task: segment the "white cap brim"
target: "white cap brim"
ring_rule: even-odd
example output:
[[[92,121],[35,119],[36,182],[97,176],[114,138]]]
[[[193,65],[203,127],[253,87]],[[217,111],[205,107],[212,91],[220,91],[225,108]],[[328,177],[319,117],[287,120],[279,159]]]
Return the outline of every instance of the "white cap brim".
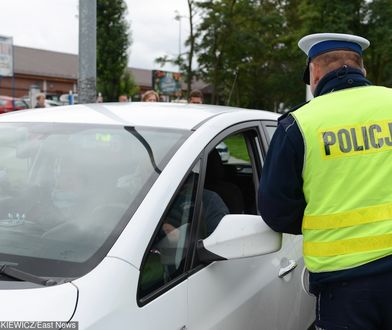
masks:
[[[321,42],[328,41],[343,41],[358,44],[361,48],[363,50],[369,47],[370,43],[368,40],[362,37],[348,34],[332,33],[320,33],[308,35],[300,39],[298,43],[299,48],[308,56],[311,48],[317,44]]]

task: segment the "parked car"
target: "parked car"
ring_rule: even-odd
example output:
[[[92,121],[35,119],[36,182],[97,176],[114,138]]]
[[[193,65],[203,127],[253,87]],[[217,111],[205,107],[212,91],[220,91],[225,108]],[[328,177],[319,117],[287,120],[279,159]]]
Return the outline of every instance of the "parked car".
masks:
[[[221,158],[222,162],[228,162],[230,158],[230,153],[228,147],[224,142],[220,142],[216,147],[216,148],[218,151]]]
[[[45,99],[45,107],[51,107],[65,105],[59,101],[50,99]],[[30,98],[26,97],[24,97],[23,100],[26,104],[31,104],[31,102]]]
[[[28,104],[22,100],[18,98],[14,98],[7,96],[0,96],[0,114],[3,113],[19,110],[27,109],[28,108]]]
[[[274,113],[226,107],[201,105],[196,108],[186,104],[134,103],[77,105],[10,113],[0,117],[0,304],[2,321],[37,320],[79,322],[79,329],[136,329],[140,330],[205,329],[245,330],[264,329],[307,329],[314,319],[314,299],[301,289],[301,276],[303,268],[301,237],[274,233],[257,213],[256,194],[265,155],[278,116]],[[216,147],[228,139],[236,143],[235,161],[222,162]]]
[[[70,101],[70,94],[61,94],[59,98],[59,102],[63,105],[69,105]],[[73,104],[77,104],[78,102],[78,94],[74,93],[76,94],[72,94],[73,100]]]
[[[46,99],[45,102],[45,106],[48,107],[60,106],[64,104],[60,102],[55,100]]]

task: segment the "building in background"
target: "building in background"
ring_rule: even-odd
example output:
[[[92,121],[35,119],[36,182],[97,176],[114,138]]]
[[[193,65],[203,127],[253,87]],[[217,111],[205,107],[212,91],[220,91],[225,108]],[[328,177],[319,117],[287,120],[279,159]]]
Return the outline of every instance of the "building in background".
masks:
[[[24,47],[18,46],[14,46],[14,95],[12,89],[13,85],[11,77],[0,77],[0,95],[20,97],[28,97],[32,88],[37,89],[44,93],[48,99],[59,100],[61,95],[69,95],[71,91],[74,95],[77,91],[78,65],[78,55]],[[135,82],[139,87],[139,94],[132,99],[138,100],[145,91],[153,89],[152,82],[153,71],[136,68],[129,68]],[[211,93],[209,85],[201,81],[195,81],[193,87],[202,90],[205,96]],[[186,87],[183,82],[180,86],[184,92]]]
[[[14,97],[23,97],[28,96],[32,85],[44,92],[49,99],[56,98],[62,94],[68,94],[70,90],[76,91],[78,63],[78,59],[76,55],[24,47],[14,46]],[[0,94],[12,96],[12,78],[3,77],[0,82]]]

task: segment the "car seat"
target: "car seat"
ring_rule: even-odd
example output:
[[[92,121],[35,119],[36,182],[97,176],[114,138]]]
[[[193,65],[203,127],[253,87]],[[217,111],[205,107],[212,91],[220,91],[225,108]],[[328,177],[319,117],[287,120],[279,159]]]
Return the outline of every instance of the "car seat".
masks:
[[[225,176],[225,167],[223,164],[218,151],[214,148],[209,154],[208,157],[205,181],[205,188],[215,192],[220,196],[232,214],[239,214],[243,213],[244,209],[244,205],[243,196],[241,189],[235,184],[227,180]]]

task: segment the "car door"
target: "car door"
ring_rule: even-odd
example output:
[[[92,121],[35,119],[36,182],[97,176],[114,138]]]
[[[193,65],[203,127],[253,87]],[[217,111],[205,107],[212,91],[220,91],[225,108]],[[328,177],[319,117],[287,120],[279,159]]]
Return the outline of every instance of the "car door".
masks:
[[[231,324],[227,329],[239,329],[250,322],[243,319],[236,319],[240,314],[231,312],[225,318],[217,312],[216,307],[227,299],[229,287],[234,287],[242,281],[239,275],[243,272],[251,273],[252,265],[243,258],[229,263],[214,263],[210,265],[200,265],[195,259],[195,251],[197,241],[213,231],[221,218],[230,212],[225,203],[235,212],[245,208],[255,215],[256,183],[249,166],[249,154],[242,155],[246,143],[260,143],[257,130],[253,127],[238,135],[233,135],[225,141],[231,146],[239,146],[239,155],[233,151],[231,158],[236,160],[230,163],[225,149],[215,148],[219,143],[211,144],[209,147],[217,166],[227,161],[226,167],[236,172],[232,182],[221,180],[215,184],[214,177],[222,179],[221,168],[214,168],[212,163],[207,172],[199,175],[200,169],[208,163],[208,152],[202,153],[193,166],[185,176],[176,193],[164,214],[146,250],[140,270],[137,299],[139,307],[139,318],[146,318],[141,329],[205,329],[214,328],[215,323],[226,328],[225,323]],[[240,298],[249,297],[255,282],[261,281],[253,276],[253,281],[245,278],[243,284],[238,286]],[[254,187],[248,192],[252,197],[237,198],[223,192],[233,190],[242,195],[241,190],[250,187]],[[249,305],[239,304],[234,294],[233,299],[228,306],[235,304],[249,314]],[[211,180],[211,186],[204,184],[208,175]],[[267,276],[264,281],[266,286],[271,276]],[[251,157],[257,157],[260,163],[260,156],[252,153]],[[213,285],[217,280],[222,286]],[[205,300],[214,302],[212,307]],[[209,219],[209,224],[200,219]],[[220,322],[213,321],[216,316]],[[253,325],[247,328],[254,328],[256,318]],[[209,321],[200,323],[203,319]],[[261,150],[262,145],[256,147]]]
[[[200,167],[198,160],[182,181],[161,219],[146,251],[141,266],[137,294],[137,301],[139,306],[138,317],[142,322],[138,323],[138,330],[172,329],[174,330],[187,329],[188,319],[188,284],[187,280],[189,267],[187,263],[189,258],[192,221],[195,216],[195,205],[199,176],[198,171]]]
[[[293,271],[290,276],[283,277],[284,283],[279,290],[281,299],[279,309],[279,313],[283,316],[278,319],[277,329],[306,329],[314,321],[315,317],[314,313],[315,299],[313,295],[306,294],[304,291],[299,289],[299,285],[307,286],[307,279],[304,275],[305,269],[302,253],[302,235],[293,235],[283,234],[282,246],[281,250],[283,257],[281,260],[281,266],[280,271],[284,271],[293,265],[294,261],[296,265],[296,271]],[[277,121],[265,120],[261,122],[265,149],[266,151],[270,142],[277,127]],[[286,319],[285,315],[290,315],[291,322],[289,325],[285,323]]]
[[[305,323],[309,319],[303,317],[307,312],[303,306],[299,280],[300,270],[294,268],[290,273],[292,262],[300,259],[301,247],[291,236],[284,236],[282,249],[278,252],[263,256],[202,264],[197,257],[197,242],[210,234],[225,214],[234,213],[257,214],[256,198],[262,163],[271,133],[263,130],[263,125],[258,121],[232,127],[223,132],[210,143],[196,160],[183,179],[162,218],[146,250],[140,270],[137,299],[139,307],[138,316],[144,320],[140,329],[300,329],[298,319],[303,318]],[[279,279],[279,271],[287,269],[287,274]]]
[[[300,263],[301,253],[300,239],[284,234],[282,249],[278,252],[262,256],[202,264],[194,252],[188,283],[188,329],[250,329],[300,329],[300,312],[309,314],[302,301],[303,297],[300,286],[300,270],[295,266]],[[204,190],[213,191],[226,204],[229,213],[257,214],[257,190],[261,172],[262,161],[272,132],[264,131],[262,123],[254,122],[232,127],[215,138],[205,150],[200,180]],[[211,225],[204,206],[202,202],[199,220],[198,240],[208,236],[217,224]],[[218,149],[222,146],[222,142],[229,148],[221,158]],[[279,278],[279,272],[287,272]],[[231,155],[226,162],[227,152]],[[303,322],[308,322],[307,316]]]

